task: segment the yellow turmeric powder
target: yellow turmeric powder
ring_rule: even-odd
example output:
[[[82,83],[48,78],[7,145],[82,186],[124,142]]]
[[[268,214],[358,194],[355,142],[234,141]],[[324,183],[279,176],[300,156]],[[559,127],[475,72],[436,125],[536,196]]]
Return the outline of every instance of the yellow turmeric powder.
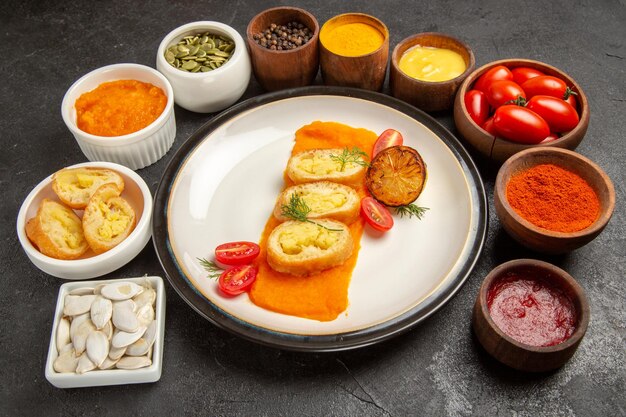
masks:
[[[384,36],[377,28],[365,23],[356,22],[354,23],[348,23],[326,28],[328,30],[322,30],[320,34],[320,41],[329,51],[339,55],[351,57],[365,55],[373,52],[379,48],[384,42]]]

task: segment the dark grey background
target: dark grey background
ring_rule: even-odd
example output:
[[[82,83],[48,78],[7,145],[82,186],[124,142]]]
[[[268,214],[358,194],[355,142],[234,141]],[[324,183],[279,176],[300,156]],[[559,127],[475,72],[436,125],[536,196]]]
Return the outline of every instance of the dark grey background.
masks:
[[[623,1],[495,1],[483,2],[331,1],[256,2],[252,1],[100,1],[10,1],[0,4],[0,135],[2,142],[0,161],[2,198],[0,280],[0,415],[74,416],[81,415],[340,415],[396,416],[407,415],[625,416],[625,351],[626,295],[624,190],[625,72],[626,9]],[[578,151],[598,163],[614,181],[617,194],[617,208],[606,230],[591,244],[565,256],[549,257],[525,250],[511,240],[501,228],[493,210],[492,193],[496,169],[477,159],[486,186],[491,211],[488,238],[477,267],[456,297],[431,318],[408,333],[379,345],[354,351],[326,354],[295,353],[258,346],[220,330],[201,318],[167,285],[167,313],[163,377],[155,384],[59,390],[45,381],[44,368],[57,291],[63,281],[41,272],[30,263],[17,241],[15,222],[20,203],[39,181],[64,166],[87,161],[60,117],[60,103],[67,88],[82,75],[104,65],[129,61],[154,66],[156,50],[161,38],[177,26],[194,20],[215,20],[231,25],[242,34],[255,13],[276,5],[298,5],[312,12],[321,24],[336,14],[353,10],[378,16],[390,29],[392,47],[411,34],[426,31],[442,31],[461,38],[473,48],[478,66],[500,58],[521,57],[541,60],[564,70],[576,79],[589,98],[591,109],[590,128]],[[573,359],[560,370],[551,374],[529,375],[510,370],[488,357],[471,334],[470,313],[480,283],[489,270],[506,260],[525,257],[549,260],[570,272],[587,292],[593,315],[587,335]],[[156,164],[138,171],[154,192],[170,157],[190,135],[212,117],[176,108],[177,136],[172,150]],[[151,243],[135,260],[106,278],[163,274]],[[263,93],[253,79],[243,99]],[[454,132],[451,114],[437,114],[437,119]]]

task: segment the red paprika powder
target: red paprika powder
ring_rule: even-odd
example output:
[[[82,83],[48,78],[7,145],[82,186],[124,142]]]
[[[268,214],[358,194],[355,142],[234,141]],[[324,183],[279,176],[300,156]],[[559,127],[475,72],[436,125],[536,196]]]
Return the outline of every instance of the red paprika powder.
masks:
[[[577,174],[553,164],[541,164],[512,176],[506,187],[506,197],[512,208],[523,218],[539,227],[558,232],[576,232],[589,226],[598,218],[600,211],[600,203],[597,195],[588,183]]]

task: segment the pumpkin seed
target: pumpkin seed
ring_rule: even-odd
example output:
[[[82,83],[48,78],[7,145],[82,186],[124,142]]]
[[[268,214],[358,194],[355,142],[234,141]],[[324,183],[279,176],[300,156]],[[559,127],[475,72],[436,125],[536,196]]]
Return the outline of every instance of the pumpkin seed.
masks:
[[[198,65],[198,63],[194,61],[185,61],[182,66],[181,68],[188,71],[193,69],[197,67]]]
[[[56,337],[57,357],[53,364],[53,369],[60,373],[76,373],[81,374],[97,369],[109,369],[114,367],[119,360],[124,360],[117,368],[124,369],[133,369],[151,365],[153,345],[156,338],[157,326],[155,319],[155,309],[156,293],[147,278],[144,283],[122,282],[100,285],[94,288],[78,288],[64,298],[64,308],[70,312],[60,319],[58,327],[53,333]],[[196,65],[197,71],[201,71],[203,67],[192,61],[184,61]],[[84,305],[92,302],[88,310],[84,312]],[[132,325],[133,318],[138,326]]]
[[[169,46],[164,53],[166,61],[175,68],[188,72],[208,72],[221,66],[231,58],[235,49],[235,44],[233,40],[221,35],[212,34],[207,32],[196,34],[183,37],[177,44]]]

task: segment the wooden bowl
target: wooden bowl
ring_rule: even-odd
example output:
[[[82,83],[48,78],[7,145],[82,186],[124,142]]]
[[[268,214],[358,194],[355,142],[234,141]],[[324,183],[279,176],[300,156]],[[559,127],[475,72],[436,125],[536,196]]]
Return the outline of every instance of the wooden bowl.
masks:
[[[373,16],[359,13],[348,13],[333,17],[322,26],[320,38],[320,64],[323,80],[326,85],[353,87],[376,91],[381,91],[384,83],[386,73],[389,50],[389,31],[385,24]],[[372,26],[381,32],[384,38],[383,43],[378,49],[368,54],[357,56],[343,56],[330,51],[324,45],[324,34],[341,25],[350,23],[364,23]]]
[[[319,28],[318,22],[312,14],[305,10],[293,7],[277,7],[263,11],[252,18],[247,28],[247,38],[254,75],[261,86],[266,90],[270,91],[311,85],[315,79],[319,66],[319,50],[318,46]],[[303,45],[295,49],[289,50],[270,50],[256,43],[253,37],[255,33],[264,32],[272,23],[283,25],[296,20],[308,27],[313,33],[311,39]]]
[[[496,180],[494,190],[494,200],[496,212],[505,231],[518,242],[527,247],[539,252],[553,254],[564,253],[578,248],[592,241],[606,226],[613,212],[615,205],[615,193],[613,184],[605,172],[597,165],[587,158],[575,152],[563,149],[551,147],[536,147],[519,152],[506,161],[500,168]],[[600,202],[600,214],[597,220],[588,227],[580,231],[568,233],[552,231],[536,226],[519,215],[511,206],[506,197],[506,187],[511,177],[519,172],[533,167],[540,164],[553,164],[573,172],[585,179],[595,192]]]
[[[475,68],[475,59],[472,51],[467,44],[451,36],[440,33],[429,32],[413,35],[403,40],[395,47],[392,54],[390,72],[390,88],[393,96],[426,111],[432,112],[446,110],[452,108],[457,90],[461,84]],[[429,82],[416,79],[405,74],[399,67],[399,60],[405,52],[416,45],[448,49],[458,53],[463,57],[467,68],[461,75],[449,80],[438,82]]]
[[[524,149],[540,147],[555,147],[569,149],[575,149],[583,139],[588,127],[590,114],[588,101],[586,95],[573,78],[559,69],[539,61],[524,59],[507,59],[492,62],[481,67],[468,76],[458,90],[454,105],[454,119],[457,130],[466,141],[481,154],[498,163],[502,163],[512,155]],[[556,140],[543,144],[532,145],[516,143],[490,134],[477,125],[470,117],[464,103],[464,96],[472,87],[475,81],[484,73],[491,68],[498,65],[502,65],[511,69],[520,66],[538,69],[546,74],[557,77],[565,81],[572,90],[578,94],[577,98],[578,106],[577,110],[580,118],[578,125],[572,130]]]
[[[530,259],[520,259],[507,262],[493,269],[484,280],[479,290],[473,310],[472,323],[474,332],[484,349],[496,359],[506,365],[519,370],[533,372],[542,372],[557,369],[566,363],[574,354],[586,332],[590,318],[590,311],[588,302],[583,290],[573,277],[563,270],[549,263]],[[523,274],[529,274],[547,281],[562,289],[571,299],[577,311],[578,317],[576,328],[571,336],[566,340],[556,345],[543,347],[533,346],[519,342],[503,332],[493,320],[488,307],[487,296],[489,290],[495,281],[506,274],[516,272]]]

